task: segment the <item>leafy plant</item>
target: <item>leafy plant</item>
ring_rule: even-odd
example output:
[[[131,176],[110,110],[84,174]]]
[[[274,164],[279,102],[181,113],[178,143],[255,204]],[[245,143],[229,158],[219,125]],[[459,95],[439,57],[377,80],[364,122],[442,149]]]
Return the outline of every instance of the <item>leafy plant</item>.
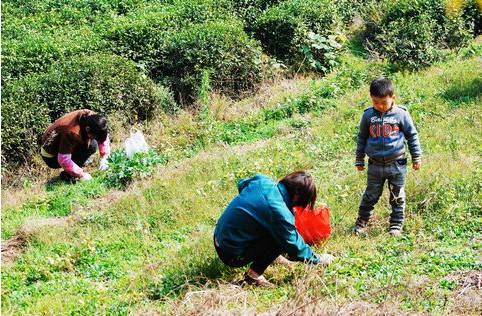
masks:
[[[123,188],[136,178],[148,177],[152,172],[155,166],[166,162],[166,159],[153,150],[149,150],[148,152],[137,152],[132,158],[128,158],[124,150],[118,150],[113,152],[109,157],[109,168],[105,177],[106,186]]]
[[[337,36],[333,35],[323,36],[310,31],[307,35],[305,42],[301,45],[300,50],[304,57],[302,66],[305,65],[312,69],[325,73],[335,67],[339,64],[338,59],[339,52],[342,47]]]
[[[284,1],[267,9],[258,19],[254,28],[254,35],[262,44],[266,52],[280,60],[287,62],[293,65],[297,65],[306,56],[299,49],[309,41],[308,34],[313,33],[326,37],[338,33],[341,23],[337,13],[337,9],[335,5],[332,1],[306,0],[308,1],[293,0],[288,1]]]

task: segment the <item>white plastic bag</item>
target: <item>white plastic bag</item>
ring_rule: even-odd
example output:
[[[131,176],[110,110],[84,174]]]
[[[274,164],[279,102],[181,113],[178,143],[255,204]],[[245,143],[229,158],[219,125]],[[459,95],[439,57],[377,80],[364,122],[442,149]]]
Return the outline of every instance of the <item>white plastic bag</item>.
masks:
[[[136,152],[147,152],[149,148],[142,133],[142,132],[137,130],[133,133],[131,130],[131,136],[124,141],[126,142],[124,142],[126,154],[128,158],[132,158]]]

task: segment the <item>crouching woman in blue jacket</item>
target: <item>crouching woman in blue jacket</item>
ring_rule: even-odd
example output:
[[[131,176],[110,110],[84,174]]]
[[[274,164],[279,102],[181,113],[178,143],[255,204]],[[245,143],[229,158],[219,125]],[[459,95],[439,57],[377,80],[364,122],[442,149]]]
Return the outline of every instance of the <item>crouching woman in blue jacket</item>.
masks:
[[[214,233],[214,244],[217,254],[224,263],[232,267],[240,267],[252,263],[245,275],[245,282],[261,286],[274,286],[262,276],[266,268],[280,255],[286,253],[290,259],[315,264],[327,264],[334,260],[332,256],[327,254],[321,255],[315,254],[296,230],[292,207],[297,206],[305,207],[309,205],[313,207],[316,200],[316,186],[311,176],[302,171],[298,171],[287,175],[277,183],[265,175],[259,174],[251,178],[241,180],[238,184],[239,195],[235,197],[222,214],[216,226]]]

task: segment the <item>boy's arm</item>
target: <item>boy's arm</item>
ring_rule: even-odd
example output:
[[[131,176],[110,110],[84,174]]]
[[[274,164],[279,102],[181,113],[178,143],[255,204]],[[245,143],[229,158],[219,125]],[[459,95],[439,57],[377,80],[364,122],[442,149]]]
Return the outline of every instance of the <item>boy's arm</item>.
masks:
[[[359,166],[363,167],[365,163],[364,164],[365,153],[365,149],[368,137],[369,137],[369,127],[364,113],[362,117],[359,125],[359,129],[357,141],[356,158],[355,166]]]
[[[410,153],[412,157],[412,163],[421,163],[421,158],[422,152],[419,140],[418,133],[411,117],[409,113],[405,112],[402,123],[402,130],[407,141]]]

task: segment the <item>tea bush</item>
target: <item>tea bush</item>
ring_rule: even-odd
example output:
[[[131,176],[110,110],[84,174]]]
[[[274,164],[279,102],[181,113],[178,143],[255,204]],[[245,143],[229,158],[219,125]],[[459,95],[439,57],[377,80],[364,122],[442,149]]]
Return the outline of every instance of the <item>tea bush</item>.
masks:
[[[87,27],[81,27],[79,28],[62,28],[50,33],[45,34],[34,32],[27,32],[20,37],[10,38],[6,38],[2,33],[2,82],[19,78],[29,73],[37,73],[47,71],[50,66],[55,62],[71,58],[76,55],[84,53],[91,53],[101,50],[103,45],[102,41]]]
[[[154,65],[163,59],[162,50],[164,43],[168,40],[169,34],[177,32],[181,29],[193,24],[203,23],[207,21],[223,19],[230,16],[229,12],[222,4],[218,5],[212,0],[183,1],[177,0],[167,5],[153,4],[149,6],[142,7],[129,13],[124,17],[118,18],[110,24],[103,37],[108,41],[109,49],[115,53],[126,57],[133,60],[141,67],[151,71]]]
[[[10,100],[5,100],[5,96],[3,96],[2,105],[2,151],[1,155],[2,169],[8,166],[17,166],[30,160],[31,156],[35,153],[40,135],[50,122],[48,107],[43,104],[39,104],[34,102],[23,102],[17,103]],[[29,95],[34,99],[35,95]]]
[[[144,0],[86,0],[34,0],[26,1],[6,0],[1,3],[15,7],[18,13],[24,16],[42,16],[50,14],[53,15],[58,15],[62,17],[70,17],[74,15],[81,16],[90,17],[101,14],[108,13],[124,14],[136,6],[148,1]]]
[[[344,23],[344,24],[348,25],[354,22],[355,18],[365,19],[366,15],[371,13],[373,9],[380,10],[382,1],[374,0],[336,0],[336,6],[338,10],[338,13]]]
[[[254,27],[259,16],[266,10],[270,7],[279,3],[282,0],[238,0],[240,1],[232,0],[228,0],[232,7],[233,12],[244,21],[245,26],[245,30],[250,34],[254,29]]]
[[[11,88],[7,85],[4,97],[8,100],[18,103],[29,101],[44,104],[48,107],[51,119],[55,119],[67,112],[81,108],[90,108],[103,114],[119,111],[131,118],[147,119],[159,108],[172,108],[172,100],[168,91],[154,83],[148,78],[137,71],[134,63],[119,56],[102,54],[88,56],[79,56],[72,60],[56,63],[45,74],[35,74],[18,80]]]
[[[402,0],[394,2],[385,2],[382,16],[370,15],[367,22],[367,47],[371,50],[376,52],[393,63],[400,68],[415,69],[427,66],[440,59],[447,54],[447,49],[459,48],[468,43],[472,36],[472,22],[465,20],[461,10],[451,12],[444,1],[432,0],[421,0],[415,1]]]
[[[154,68],[155,77],[170,85],[181,103],[191,103],[196,95],[204,69],[209,71],[212,88],[235,97],[238,92],[254,88],[261,78],[261,49],[257,42],[249,38],[237,20],[229,20],[227,21],[215,21],[192,25],[183,29],[176,33],[172,33],[164,44],[162,56]]]
[[[146,70],[152,78],[170,86],[175,93],[178,101],[188,105],[192,103],[200,82],[200,76],[203,70],[209,70],[212,75],[213,87],[233,95],[242,90],[251,88],[259,81],[261,50],[258,44],[247,36],[242,25],[228,9],[230,5],[226,2],[215,3],[211,0],[199,0],[192,2],[174,1],[173,4],[150,9],[144,8],[121,19],[107,32],[105,37],[112,51],[135,61],[139,67]]]

